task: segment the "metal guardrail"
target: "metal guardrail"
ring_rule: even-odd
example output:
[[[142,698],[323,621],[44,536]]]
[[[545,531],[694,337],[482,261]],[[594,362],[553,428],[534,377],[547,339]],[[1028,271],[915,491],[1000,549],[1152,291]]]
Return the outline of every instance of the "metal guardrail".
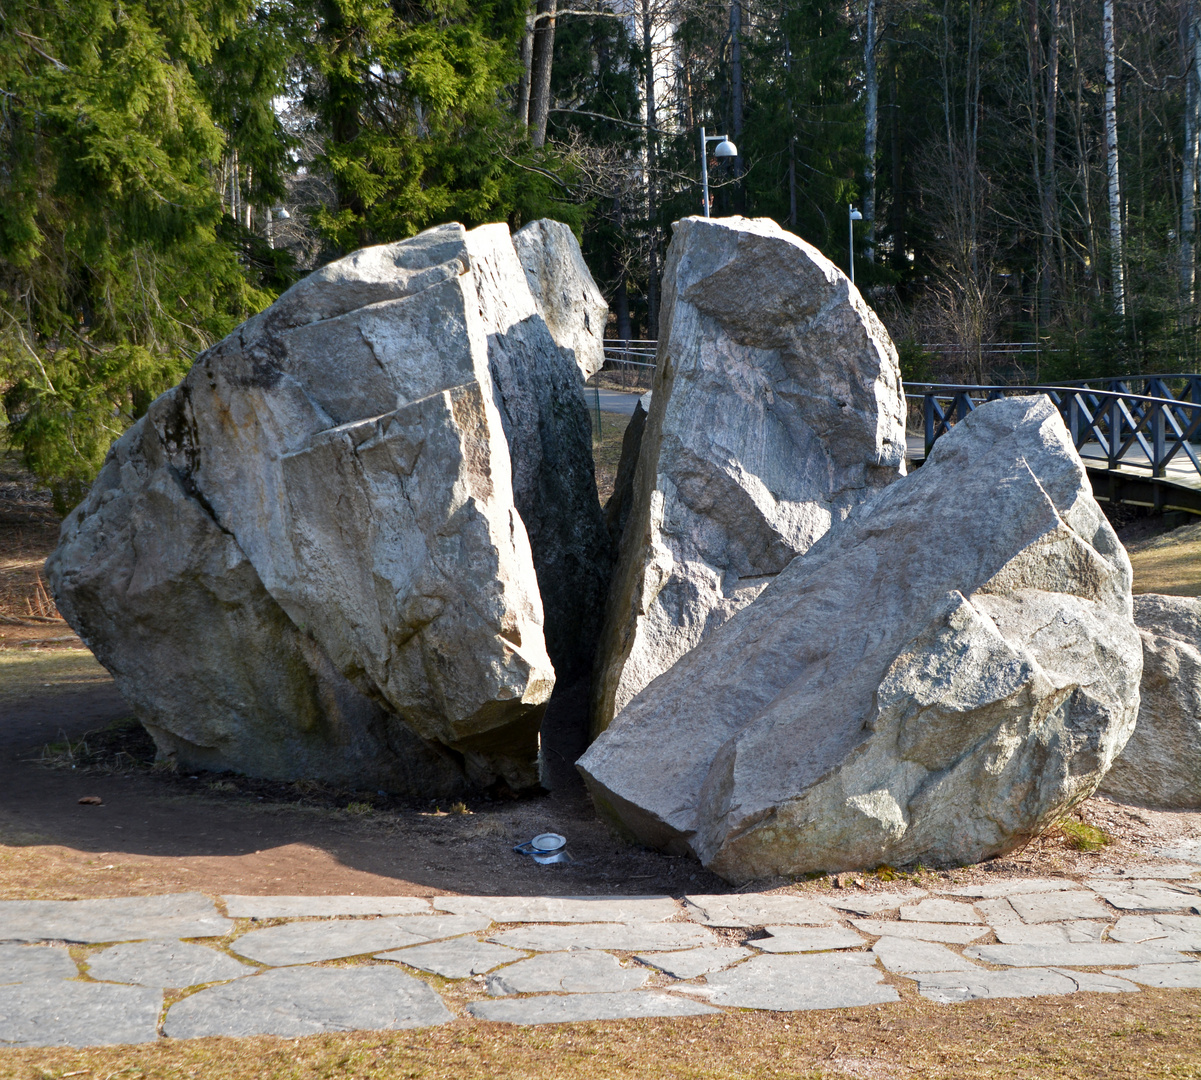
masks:
[[[1166,379],[1187,379],[1186,392],[1201,395],[1201,376],[1150,376],[1144,381],[1162,394],[1136,393],[1126,389],[1095,389],[1090,385],[988,386],[911,383],[906,398],[922,401],[926,454],[937,439],[979,405],[1009,395],[1046,394],[1059,409],[1078,451],[1094,443],[1104,456],[1087,460],[1103,460],[1108,470],[1124,469],[1147,470],[1153,478],[1165,478],[1167,465],[1183,456],[1192,467],[1183,469],[1189,479],[1201,479],[1201,462],[1192,444],[1201,440],[1201,400],[1186,400],[1171,393]],[[1122,388],[1128,380],[1090,380],[1111,382]]]

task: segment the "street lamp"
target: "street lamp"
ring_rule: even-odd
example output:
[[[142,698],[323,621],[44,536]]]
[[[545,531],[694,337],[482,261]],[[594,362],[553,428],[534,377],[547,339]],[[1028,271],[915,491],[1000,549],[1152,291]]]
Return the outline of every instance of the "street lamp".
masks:
[[[714,152],[717,158],[732,158],[738,155],[737,147],[724,135],[714,136],[706,136],[704,127],[700,127],[700,132],[702,153],[701,158],[702,165],[703,211],[705,218],[709,217],[709,195],[707,162],[708,142],[718,142]]]
[[[855,281],[854,265],[853,256],[854,234],[854,222],[864,220],[861,212],[853,207],[853,205],[849,205],[849,260],[850,280],[853,285]]]

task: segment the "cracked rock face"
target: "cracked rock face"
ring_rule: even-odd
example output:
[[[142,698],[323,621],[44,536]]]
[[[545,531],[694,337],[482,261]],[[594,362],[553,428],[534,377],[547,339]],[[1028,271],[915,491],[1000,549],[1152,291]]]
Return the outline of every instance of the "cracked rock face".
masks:
[[[971,862],[1013,850],[1094,790],[1131,734],[1138,711],[1142,650],[1131,612],[1130,561],[1093,498],[1085,471],[1058,414],[1045,397],[1005,399],[982,406],[940,440],[921,470],[875,494],[776,577],[757,599],[641,692],[579,762],[598,808],[624,832],[651,846],[693,853],[728,881],[914,862]]]
[[[1201,808],[1201,600],[1185,597],[1145,594],[1134,597],[1134,617],[1142,640],[1143,662],[1140,709],[1135,731],[1100,786],[1100,792],[1122,802],[1177,809]]]
[[[308,276],[198,359],[188,376],[115,444],[96,487],[67,520],[47,568],[60,608],[109,669],[164,751],[185,762],[280,777],[313,776],[429,794],[502,781],[515,789],[535,783],[538,727],[556,678],[545,644],[539,577],[563,574],[551,556],[539,567],[520,511],[537,512],[561,456],[581,457],[564,439],[582,440],[590,469],[569,471],[552,494],[591,510],[603,576],[608,544],[592,480],[588,421],[574,364],[560,351],[537,310],[504,226],[473,234],[446,224],[399,243],[361,250]],[[509,444],[501,411],[510,398],[492,377],[494,367],[526,392]],[[491,267],[502,264],[511,310],[499,313]],[[561,382],[577,396],[540,391],[538,379]],[[508,350],[505,362],[492,362],[490,348]],[[565,630],[564,655],[579,647]]]
[[[768,220],[687,218],[677,223],[664,270],[658,365],[633,483],[619,510],[624,526],[594,677],[593,731],[602,731],[642,689],[758,596],[767,583],[867,496],[904,475],[904,401],[896,352],[884,328],[845,276],[816,249]]]

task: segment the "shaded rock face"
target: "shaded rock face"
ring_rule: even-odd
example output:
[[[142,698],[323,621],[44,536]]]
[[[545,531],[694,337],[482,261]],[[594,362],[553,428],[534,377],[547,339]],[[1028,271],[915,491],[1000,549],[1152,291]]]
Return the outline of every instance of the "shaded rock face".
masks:
[[[1131,570],[1126,554],[1092,497],[1085,471],[1058,414],[1046,398],[1000,400],[979,408],[937,443],[923,469],[875,494],[776,577],[760,596],[639,694],[579,762],[597,807],[624,832],[651,846],[693,853],[727,880],[915,862],[970,862],[1012,850],[1094,790],[1135,727],[1143,656],[1131,611]]]
[[[1140,633],[1143,655],[1140,707],[1135,731],[1101,784],[1099,792],[1126,803],[1178,809],[1201,809],[1201,601],[1193,598],[1146,594],[1134,596],[1134,619]]]
[[[582,378],[587,379],[600,370],[604,363],[603,342],[608,313],[607,304],[589,271],[573,233],[567,225],[547,218],[527,224],[513,236],[513,242],[539,313],[566,357],[576,364]]]
[[[904,474],[904,402],[896,353],[884,328],[843,274],[811,246],[767,220],[687,218],[677,223],[665,266],[658,364],[602,634],[594,683],[593,730],[603,730],[647,684],[754,599],[767,583],[862,500]]]
[[[359,251],[312,274],[197,360],[187,378],[115,445],[98,486],[67,520],[47,570],[64,612],[119,680],[165,752],[271,775],[396,775],[392,788],[433,792],[503,782],[516,789],[536,782],[538,725],[554,684],[533,553],[514,495],[515,478],[535,518],[546,487],[590,511],[604,575],[607,543],[590,469],[559,473],[548,447],[577,463],[579,414],[590,442],[577,371],[553,341],[535,307],[504,226],[480,236],[448,224],[403,242]],[[223,605],[208,615],[214,652],[193,648],[171,607]],[[156,582],[163,664],[144,656],[143,632],[156,613],[136,608],[143,580]],[[225,678],[224,709],[183,708],[189,688]],[[493,381],[493,367],[523,391],[510,452],[500,409],[517,400]],[[499,308],[491,273],[507,246],[503,287],[510,290],[514,319]],[[548,580],[559,576],[554,544],[543,542]],[[538,379],[559,380],[564,393],[541,391]],[[252,751],[256,739],[291,749]]]

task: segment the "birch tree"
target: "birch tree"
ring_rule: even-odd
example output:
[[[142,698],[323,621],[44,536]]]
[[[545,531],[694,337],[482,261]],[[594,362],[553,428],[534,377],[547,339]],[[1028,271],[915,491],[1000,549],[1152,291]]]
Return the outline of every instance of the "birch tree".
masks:
[[[1105,95],[1104,118],[1107,162],[1111,271],[1111,288],[1114,312],[1120,316],[1126,315],[1125,278],[1123,246],[1122,198],[1120,181],[1116,99],[1116,59],[1113,0],[1104,0],[1103,17],[1103,37],[1105,57]]]

